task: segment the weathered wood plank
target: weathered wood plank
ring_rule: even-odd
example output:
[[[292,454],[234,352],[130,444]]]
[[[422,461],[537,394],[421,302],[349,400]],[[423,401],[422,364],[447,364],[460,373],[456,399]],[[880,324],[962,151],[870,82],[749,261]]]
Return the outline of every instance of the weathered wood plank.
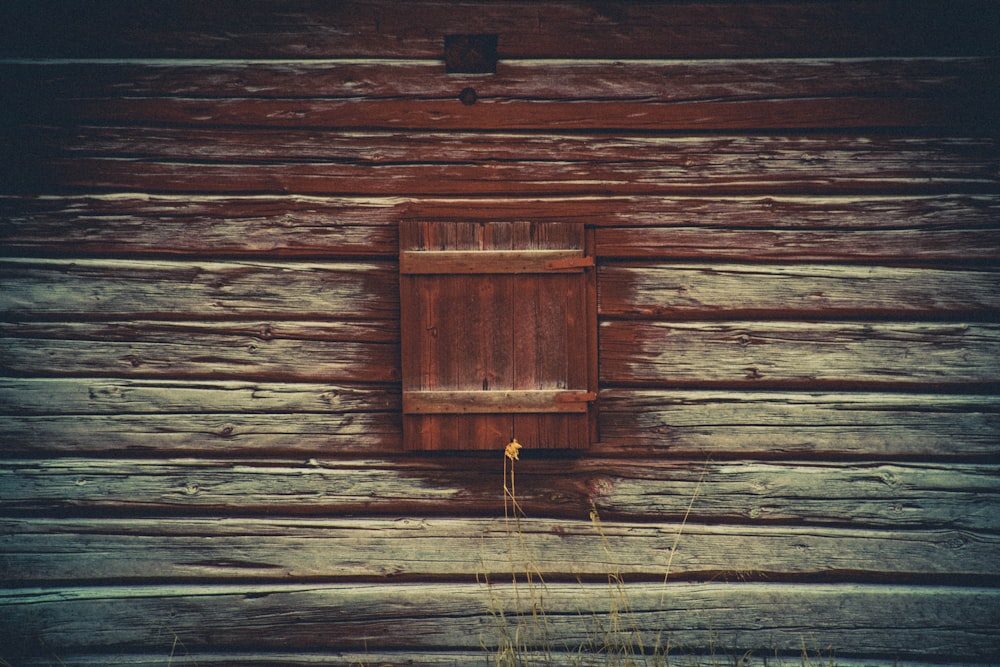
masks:
[[[5,452],[67,453],[144,451],[216,454],[230,447],[243,452],[324,455],[401,452],[399,387],[389,386],[206,381],[187,382],[100,378],[0,378],[0,437]],[[997,452],[999,400],[992,396],[907,394],[680,391],[611,389],[600,392],[600,441],[591,451],[597,455],[613,455],[628,452],[701,458],[713,455],[773,457],[884,457],[961,458],[994,456]]]
[[[710,100],[714,102],[802,97],[963,97],[972,102],[996,82],[996,58],[819,58],[666,60],[576,59],[566,56],[559,59],[531,60],[503,59],[498,64],[496,73],[454,77],[437,60],[339,59],[314,60],[264,59],[232,60],[136,59],[130,60],[0,60],[0,72],[11,100],[22,100],[50,119],[66,111],[59,106],[82,98],[153,97],[179,97],[209,99],[252,97],[264,99],[368,98],[457,99],[461,88],[473,87],[482,92],[477,99],[596,100],[624,99],[648,102]]]
[[[374,412],[330,414],[301,413],[289,414],[189,414],[6,416],[0,417],[0,449],[8,454],[16,452],[53,453],[143,452],[200,455],[224,455],[238,452],[244,455],[297,455],[308,456],[343,452],[358,455],[365,453],[391,453],[403,450],[399,413]]]
[[[154,381],[102,378],[69,379],[57,378],[0,378],[0,415],[154,415],[189,414],[328,414],[396,411],[400,410],[400,394],[398,388],[367,384],[328,384],[221,381]]]
[[[346,198],[287,195],[258,196],[152,195],[141,193],[116,193],[106,195],[0,196],[0,243],[7,253],[132,254],[232,255],[265,254],[270,258],[306,256],[353,256],[392,257],[399,251],[396,227],[400,218],[446,221],[503,220],[580,221],[596,226],[679,228],[683,235],[694,229],[712,230],[699,238],[704,247],[712,249],[714,259],[745,256],[737,230],[839,231],[847,236],[854,231],[931,238],[941,233],[993,234],[1000,218],[1000,197],[993,195],[769,197],[758,198],[636,197],[459,198],[451,199]],[[735,244],[727,246],[716,241],[720,237]],[[905,248],[893,246],[891,252],[905,252]],[[947,246],[935,252],[947,255]]]
[[[931,386],[995,383],[1000,379],[1000,326],[993,324],[875,322],[742,322],[676,323],[619,321],[604,321],[600,328],[602,382],[614,385],[688,385],[799,386],[817,389],[838,387]]]
[[[794,456],[937,457],[992,457],[1000,453],[997,436],[1000,431],[1000,399],[994,396],[866,393],[818,393],[633,390],[621,389],[600,392],[600,443],[594,452],[608,453],[634,450],[684,456],[740,455],[765,457]]]
[[[732,258],[751,260],[814,261],[865,263],[882,260],[924,262],[963,260],[969,262],[996,260],[1000,257],[1000,228],[993,230],[971,229],[915,230],[858,230],[847,233],[842,230],[792,230],[770,229],[737,230],[717,229],[707,230],[703,227],[691,226],[653,229],[603,228],[599,230],[597,240],[599,254],[606,257],[689,258],[705,259]]]
[[[248,654],[237,650],[207,653],[189,649],[182,644],[176,646],[172,644],[158,653],[60,654],[65,664],[83,667],[105,667],[111,664],[122,667],[163,667],[165,654],[171,665],[226,667],[313,667],[320,664],[326,667],[355,667],[369,665],[384,667],[482,667],[487,657],[483,650],[457,651],[412,650],[388,651],[373,649],[350,651],[295,653],[284,651]],[[606,667],[612,658],[599,652],[587,655],[530,651],[523,651],[520,656],[529,664],[545,664],[554,667]],[[895,658],[847,658],[836,656],[835,663],[838,667],[984,667],[982,662],[957,662],[902,660]],[[773,664],[806,667],[834,660],[831,647],[808,646],[795,655],[775,656],[770,652],[765,655]],[[691,667],[702,665],[718,665],[723,658],[723,647],[710,648],[701,653],[674,646],[668,654],[671,661]],[[24,667],[51,667],[52,663],[49,657],[33,658],[21,658],[18,664]],[[655,664],[656,656],[648,655],[646,664]],[[734,655],[735,660],[743,655]]]
[[[1,598],[0,632],[14,656],[89,649],[168,650],[175,638],[189,650],[286,650],[290,644],[301,651],[343,649],[434,649],[495,650],[501,637],[519,627],[524,646],[570,656],[641,640],[644,647],[666,646],[771,656],[800,656],[804,647],[822,647],[841,655],[984,661],[993,658],[1000,625],[1000,593],[996,589],[829,584],[709,583],[674,584],[551,584],[535,587],[530,596],[525,586],[470,584],[345,584],[187,585],[6,590]],[[544,618],[544,638],[541,618],[531,618],[531,604]]]
[[[395,263],[302,263],[81,259],[0,259],[0,309],[10,317],[27,318],[85,316],[188,319],[196,317],[384,319],[397,317],[399,300]],[[669,264],[650,261],[643,263],[601,263],[599,270],[599,313],[604,317],[652,318],[743,317],[825,317],[991,318],[1000,308],[1000,281],[993,269],[858,267],[829,264]],[[644,238],[647,232],[636,229],[634,236]],[[390,329],[377,340],[387,340]],[[733,247],[734,254],[746,251]]]
[[[35,197],[0,197],[0,241],[7,252],[71,253],[78,256],[91,254],[228,255],[265,254],[270,258],[306,256],[318,257],[343,256],[395,257],[398,251],[396,225],[400,200],[388,199],[285,196],[214,197],[185,194],[152,196],[142,193],[121,193],[106,195]]]
[[[529,516],[584,517],[595,506],[610,519],[630,517],[677,521],[690,509],[692,522],[775,522],[834,525],[995,530],[1000,524],[1000,480],[993,465],[975,464],[749,462],[737,461],[696,463],[658,459],[589,459],[526,460],[519,466],[516,488],[520,504]],[[331,516],[358,513],[373,515],[503,515],[502,452],[495,455],[376,460],[213,460],[209,459],[125,460],[75,458],[7,460],[0,469],[6,511],[43,514],[66,511],[137,516],[147,513],[177,512],[233,516],[260,513]]]
[[[587,225],[598,227],[704,227],[709,230],[742,229],[784,229],[899,230],[995,229],[1000,211],[1000,198],[996,195],[957,195],[945,193],[931,196],[911,195],[885,195],[765,196],[730,198],[723,195],[697,196],[595,196],[528,198],[513,196],[501,198],[409,198],[402,206],[405,218],[416,220],[456,221],[518,219],[569,221],[585,220]],[[801,169],[811,168],[807,163]]]
[[[805,129],[810,128],[981,128],[983,132],[995,119],[995,111],[964,99],[913,97],[892,98],[823,96],[736,101],[701,100],[668,102],[646,101],[576,101],[572,102],[481,98],[474,104],[463,104],[457,97],[458,87],[454,96],[444,100],[406,99],[263,99],[247,97],[212,100],[185,97],[81,99],[59,107],[57,121],[75,123],[234,125],[276,127],[325,127],[341,129],[456,130],[613,130],[632,131]]]
[[[306,138],[295,130],[265,129],[144,129],[114,128],[132,147],[127,155],[113,148],[105,155],[43,155],[27,146],[8,167],[7,192],[54,189],[131,190],[161,194],[170,192],[256,194],[260,193],[369,196],[502,194],[546,196],[559,194],[646,195],[805,194],[890,193],[994,193],[998,186],[996,141],[988,137],[968,138],[865,136],[632,136],[560,134],[548,126],[546,133],[386,132],[327,132],[307,140],[327,151],[322,158],[300,157],[294,144]],[[247,160],[247,144],[262,146],[275,142],[283,155],[262,164]]]
[[[246,261],[241,262],[110,259],[8,259],[0,260],[0,311],[16,317],[75,315],[114,317],[183,319],[187,317],[251,317],[365,319],[384,319],[398,317],[398,279],[395,261],[336,262],[290,262]]]
[[[656,263],[649,261],[628,263],[606,262],[599,266],[599,312],[603,317],[672,319],[708,317],[785,318],[807,319],[822,318],[961,318],[993,319],[1000,310],[1000,275],[992,269],[972,270],[957,268],[917,268],[872,265],[858,266],[827,264],[700,264]],[[718,253],[724,256],[743,256],[752,260],[758,251],[765,257],[776,254],[758,245],[742,248],[736,243]],[[719,242],[717,230],[699,231],[703,248]],[[646,229],[633,229],[627,231],[640,245],[647,236]],[[847,242],[853,233],[841,231],[831,234]],[[902,245],[897,248],[902,257],[911,252]],[[970,245],[980,236],[974,233],[967,235]],[[688,250],[683,247],[676,252],[682,257]],[[816,247],[819,256],[827,251]],[[661,249],[664,254],[675,250]]]
[[[21,376],[69,376],[154,378],[198,380],[240,380],[270,382],[396,382],[399,378],[398,331],[392,321],[342,322],[185,322],[133,319],[117,321],[92,322],[0,323],[0,372]]]
[[[806,577],[828,581],[928,581],[934,578],[983,584],[1000,576],[1000,564],[995,557],[1000,540],[996,535],[964,530],[934,530],[876,531],[855,529],[653,523],[592,522],[584,520],[541,520],[465,519],[409,517],[349,519],[136,519],[0,519],[0,577],[8,587],[72,581],[79,585],[89,582],[214,581],[313,579],[326,580],[393,577],[394,582],[433,577],[473,581],[478,576],[507,581],[512,571],[524,573],[529,566],[549,582],[604,578],[615,573],[631,581],[693,580],[776,581]]]
[[[626,58],[823,55],[911,55],[996,53],[995,27],[1000,20],[996,6],[988,0],[958,0],[949,12],[941,13],[939,4],[931,0],[911,0],[905,3],[858,1],[828,3],[778,2],[756,3],[722,2],[595,4],[557,1],[468,3],[436,2],[409,3],[404,7],[390,0],[326,4],[262,2],[250,6],[226,0],[207,6],[194,0],[183,0],[168,7],[147,0],[122,7],[110,5],[102,11],[92,11],[85,3],[11,2],[0,42],[3,56],[166,57],[261,57],[276,58],[375,57],[442,58],[444,34],[497,33],[500,59],[529,57]]]

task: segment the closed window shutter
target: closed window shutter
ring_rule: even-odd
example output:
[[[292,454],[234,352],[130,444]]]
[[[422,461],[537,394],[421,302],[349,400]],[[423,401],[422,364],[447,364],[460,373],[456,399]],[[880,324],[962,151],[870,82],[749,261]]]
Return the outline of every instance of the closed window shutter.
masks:
[[[400,227],[400,268],[404,442],[407,450],[502,449],[514,437],[525,447],[583,448],[596,438],[596,290],[588,231],[579,223],[544,222],[471,223],[404,221]]]

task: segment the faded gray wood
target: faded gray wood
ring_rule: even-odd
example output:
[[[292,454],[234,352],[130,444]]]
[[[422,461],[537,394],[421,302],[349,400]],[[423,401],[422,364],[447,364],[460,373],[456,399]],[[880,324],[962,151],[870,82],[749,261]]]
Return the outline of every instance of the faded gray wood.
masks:
[[[600,430],[602,441],[595,451],[611,453],[634,449],[666,455],[706,456],[736,453],[765,457],[791,456],[928,457],[988,457],[1000,454],[1000,401],[994,396],[870,393],[858,392],[827,393],[757,392],[753,391],[643,390],[604,390],[600,396]]]
[[[150,585],[47,589],[11,589],[0,596],[0,632],[15,653],[40,654],[39,641],[66,650],[126,648],[133,651],[169,648],[175,636],[190,651],[232,650],[251,645],[258,651],[353,649],[362,652],[370,645],[385,649],[489,649],[522,621],[520,636],[528,648],[542,648],[543,641],[573,656],[581,649],[641,640],[644,647],[662,646],[714,648],[738,654],[748,650],[759,656],[800,656],[804,645],[856,656],[943,657],[952,661],[992,660],[1000,626],[1000,593],[994,588],[842,584],[696,583],[604,584],[550,584],[534,587],[493,584],[354,584]],[[531,602],[535,602],[536,622],[531,621]],[[610,631],[618,621],[621,632]],[[536,615],[544,613],[544,627]]]
[[[273,382],[395,382],[399,380],[398,332],[389,321],[349,322],[193,322],[132,319],[94,323],[84,322],[0,323],[0,371],[15,375],[52,376],[125,377],[200,380],[216,379]]]
[[[785,318],[810,319],[849,318],[994,318],[1000,310],[1000,274],[991,268],[971,270],[958,268],[921,268],[869,265],[860,266],[825,263],[774,264],[754,263],[679,263],[647,260],[643,262],[604,262],[599,269],[599,313],[605,318],[687,319],[703,317]],[[777,254],[766,241],[752,233],[744,240],[719,250],[719,255],[745,255],[748,259]],[[705,242],[690,254],[713,253],[706,246],[719,240],[718,230],[697,233]],[[903,236],[897,238],[900,259],[912,253]],[[630,230],[637,246],[648,238],[645,230]],[[661,254],[687,255],[686,248],[661,248]],[[810,251],[792,248],[787,255],[804,257]],[[852,234],[840,232],[835,235],[847,245]],[[972,245],[980,234],[969,234],[968,241]],[[832,250],[817,251],[818,259]],[[729,238],[736,242],[739,233]]]
[[[197,414],[107,415],[3,416],[0,420],[0,436],[3,452],[63,453],[70,455],[84,453],[140,453],[210,455],[224,455],[238,452],[244,455],[270,455],[274,454],[311,456],[317,453],[386,454],[402,451],[402,437],[398,412],[327,414],[304,413],[284,414]]]
[[[398,317],[398,280],[394,262],[289,262],[249,261],[241,262],[111,259],[6,259],[0,262],[0,310],[14,316],[68,314],[136,319],[164,317],[171,319],[198,317],[270,317],[277,314],[298,318],[381,319]],[[386,339],[377,333],[384,325],[370,333],[377,341]]]
[[[393,386],[301,384],[253,382],[143,380],[103,378],[0,378],[0,436],[5,451],[84,453],[106,451],[219,452],[236,446],[241,452],[298,452],[307,455],[400,452],[400,392]],[[989,457],[997,453],[1000,405],[995,396],[873,393],[815,393],[682,390],[612,390],[600,392],[600,441],[592,452],[609,455],[627,451],[695,457],[739,453],[745,456]]]
[[[939,386],[994,383],[1000,380],[1000,326],[993,324],[882,322],[678,322],[674,323],[615,321],[603,321],[600,330],[602,383],[614,385],[758,385],[861,389],[876,386]]]
[[[690,507],[692,521],[786,523],[800,524],[995,530],[1000,524],[997,508],[1000,480],[990,464],[958,464],[711,461],[701,463],[635,458],[625,459],[537,460],[523,463],[517,475],[516,495],[528,516],[585,517],[594,506],[611,518],[633,517],[669,521],[680,520]],[[489,456],[356,460],[267,460],[157,459],[124,460],[75,458],[6,460],[0,471],[7,510],[43,514],[66,511],[132,514],[174,512],[229,516],[263,512],[327,516],[351,514],[503,515],[502,452]]]
[[[294,415],[380,412],[398,412],[400,408],[400,391],[382,385],[248,382],[211,380],[201,381],[142,380],[99,378],[70,379],[50,378],[0,378],[0,413],[16,415],[111,415],[234,414],[287,414]]]
[[[106,654],[61,654],[65,663],[84,667],[105,667],[110,664],[126,667],[163,667],[165,654],[174,666],[184,665],[220,667],[312,667],[316,665],[340,667],[357,667],[361,665],[376,665],[384,667],[482,667],[488,654],[483,651],[442,651],[420,650],[384,651],[371,648],[359,651],[293,653],[285,651],[271,651],[264,655],[233,651],[208,653],[191,650],[181,644],[177,646],[172,644],[160,653]],[[588,655],[526,651],[520,655],[531,664],[547,664],[556,667],[605,667],[611,658],[601,652]],[[839,667],[981,667],[981,663],[932,662],[883,658],[846,658],[836,655],[835,664]],[[673,646],[668,655],[672,661],[685,665],[714,665],[729,657],[721,655],[723,647],[708,648],[699,652]],[[776,660],[782,665],[807,667],[833,660],[830,647],[807,646],[804,653],[775,658],[773,651],[766,654],[773,664]],[[18,662],[25,667],[51,667],[51,658],[28,658]],[[646,662],[653,664],[657,657],[649,655]],[[742,655],[734,655],[732,659],[740,659]]]
[[[995,534],[964,530],[871,530],[825,527],[710,525],[692,523],[628,523],[609,521],[483,518],[375,517],[355,519],[254,518],[158,519],[0,519],[0,576],[8,586],[39,586],[51,582],[124,584],[154,580],[175,582],[312,579],[379,579],[392,576],[396,582],[438,577],[470,582],[484,575],[499,582],[530,567],[548,581],[603,580],[612,572],[630,581],[703,580],[775,582],[806,577],[827,581],[902,580],[925,583],[934,576],[982,584],[1000,577],[1000,564],[995,557],[1000,540]]]
[[[0,260],[0,306],[5,313],[22,317],[86,315],[145,318],[188,318],[212,316],[296,318],[321,317],[377,319],[395,318],[398,311],[398,285],[392,264],[348,263],[274,265],[262,262],[232,263],[93,259],[89,260]],[[679,318],[728,317],[874,318],[991,317],[1000,309],[1000,279],[993,269],[923,268],[821,264],[765,264],[671,263],[649,260],[644,262],[602,263],[599,268],[599,313],[605,317]],[[731,251],[753,253],[754,247]]]

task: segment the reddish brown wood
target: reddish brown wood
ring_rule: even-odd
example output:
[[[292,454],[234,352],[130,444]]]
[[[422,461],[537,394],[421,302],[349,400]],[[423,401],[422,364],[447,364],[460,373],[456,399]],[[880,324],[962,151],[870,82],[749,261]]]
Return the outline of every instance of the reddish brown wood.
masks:
[[[325,60],[252,60],[73,61],[25,60],[0,62],[0,71],[12,99],[35,107],[38,116],[20,118],[21,122],[37,123],[39,116],[56,120],[80,99],[109,100],[124,97],[203,99],[245,98],[250,90],[255,98],[273,99],[386,98],[459,101],[462,87],[477,89],[477,100],[595,101],[615,99],[654,102],[705,100],[719,102],[809,97],[954,98],[982,101],[982,95],[995,81],[996,58],[820,58],[645,60],[590,60],[562,58],[551,60],[508,60],[501,62],[497,74],[455,77],[447,74],[439,61],[355,59]]]
[[[555,247],[575,261],[585,250],[582,224],[485,223],[403,223],[400,234],[402,254],[401,294],[404,401],[409,392],[444,391],[480,392],[577,390],[585,393],[591,391],[588,336],[588,304],[592,298],[582,266],[567,274],[545,262]],[[418,414],[415,401],[404,418],[404,439],[410,449],[500,449],[514,437],[529,447],[581,447],[589,443],[591,417],[587,414],[526,414],[520,409],[494,415],[447,415],[449,411],[436,404],[431,414]],[[432,262],[422,268],[422,255],[439,260],[442,251],[460,254],[461,262]],[[516,250],[525,253],[511,263],[505,259]],[[511,267],[539,272],[527,274],[510,273]],[[493,261],[503,264],[492,275],[488,272]],[[475,266],[475,254],[483,254],[483,266]],[[467,413],[463,403],[455,406],[454,413]]]
[[[377,196],[433,195],[438,196],[664,195],[713,196],[740,193],[761,197],[798,194],[995,194],[999,182],[995,167],[997,144],[994,138],[883,136],[862,134],[788,137],[728,135],[691,137],[508,133],[338,133],[322,139],[328,157],[303,161],[298,155],[296,131],[254,131],[219,129],[208,133],[198,155],[169,146],[171,142],[154,139],[149,152],[126,158],[89,155],[40,157],[22,173],[12,174],[10,184],[41,191],[68,188],[161,193],[302,194]],[[240,156],[246,143],[273,142],[289,145],[264,165]],[[129,129],[126,134],[139,137],[150,130]],[[226,144],[217,151],[208,147],[218,141]]]
[[[481,100],[469,106],[459,100],[387,99],[277,99],[235,98],[216,100],[177,98],[112,98],[101,100],[77,100],[58,108],[57,121],[85,124],[173,124],[281,127],[325,127],[339,130],[396,129],[435,131],[476,130],[506,131],[535,129],[564,130],[609,129],[622,130],[741,130],[827,128],[977,128],[995,120],[995,110],[954,98],[873,98],[857,96],[786,99],[658,102],[622,100],[572,102],[515,99]]]

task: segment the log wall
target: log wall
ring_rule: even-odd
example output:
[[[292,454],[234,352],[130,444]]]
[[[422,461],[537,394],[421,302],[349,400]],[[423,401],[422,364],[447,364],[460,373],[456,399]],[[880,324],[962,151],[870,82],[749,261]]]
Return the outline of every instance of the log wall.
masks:
[[[482,665],[518,654],[539,664],[676,664],[703,655],[705,664],[986,665],[1000,660],[1000,148],[998,142],[1000,7],[986,0],[834,2],[261,2],[9,3],[0,8],[0,582],[0,662],[18,665]],[[523,451],[515,471],[522,519],[505,518],[503,453],[407,454],[402,450],[397,225],[402,221],[582,221],[596,233],[599,335],[599,442],[584,452]],[[445,34],[497,34],[496,74],[447,74],[442,57]]]

